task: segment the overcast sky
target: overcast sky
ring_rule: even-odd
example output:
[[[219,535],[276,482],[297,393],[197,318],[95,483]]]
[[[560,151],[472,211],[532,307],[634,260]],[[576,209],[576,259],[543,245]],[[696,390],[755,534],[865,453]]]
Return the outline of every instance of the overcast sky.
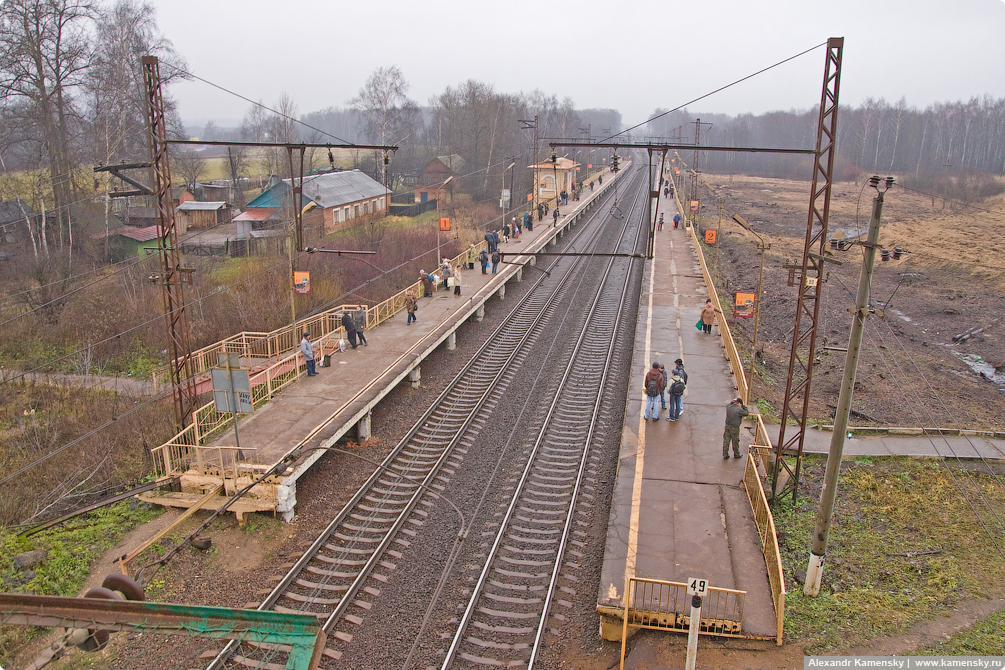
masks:
[[[845,37],[840,103],[856,106],[869,96],[895,102],[903,95],[913,107],[986,95],[1005,98],[1005,0],[773,0],[765,3],[748,0],[604,0],[554,1],[416,0],[293,0],[285,3],[248,0],[154,0],[160,27],[197,76],[271,106],[284,91],[293,96],[302,114],[329,106],[345,106],[377,66],[399,66],[410,85],[409,96],[423,106],[446,88],[471,79],[491,84],[497,92],[516,93],[537,90],[572,100],[576,108],[617,108],[627,127],[643,121],[657,108],[673,108],[834,37]],[[687,108],[693,112],[737,113],[810,108],[819,105],[824,59],[823,47]],[[171,86],[185,122],[201,124],[212,118],[220,125],[237,124],[250,104],[195,81]]]

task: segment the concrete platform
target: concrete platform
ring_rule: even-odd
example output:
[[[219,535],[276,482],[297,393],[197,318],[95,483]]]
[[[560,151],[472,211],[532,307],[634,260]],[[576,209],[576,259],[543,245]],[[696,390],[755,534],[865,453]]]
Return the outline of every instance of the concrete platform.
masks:
[[[777,628],[768,579],[749,502],[741,484],[745,459],[722,460],[721,449],[726,406],[738,394],[716,325],[711,336],[700,332],[694,325],[708,295],[695,252],[683,229],[675,230],[665,223],[662,231],[656,233],[655,257],[644,278],[630,387],[618,473],[610,517],[598,607],[602,617],[602,634],[609,639],[620,639],[624,592],[629,575],[684,583],[691,577],[706,578],[711,586],[747,591],[742,623],[743,635],[773,639]],[[672,370],[675,358],[683,358],[689,378],[681,420],[669,423],[663,410],[658,421],[644,419],[643,377],[655,360]],[[740,430],[743,451],[752,441],[752,431]]]
[[[626,170],[604,181],[603,187],[584,191],[581,199],[564,206],[556,227],[550,216],[534,224],[533,231],[524,231],[519,239],[500,244],[500,251],[507,253],[506,263],[499,263],[497,274],[482,274],[480,264],[461,273],[462,291],[460,298],[442,287],[430,298],[420,298],[416,322],[408,326],[404,310],[365,334],[369,344],[331,356],[331,367],[317,369],[318,377],[302,377],[252,414],[242,417],[237,425],[242,451],[257,464],[268,466],[281,462],[294,449],[306,444],[306,455],[293,462],[281,476],[254,487],[247,497],[270,502],[286,521],[293,518],[296,502],[296,482],[324,453],[323,449],[348,434],[357,439],[369,438],[371,410],[400,383],[421,384],[421,363],[440,345],[453,350],[462,325],[470,318],[480,319],[488,299],[505,299],[506,282],[522,280],[522,263],[533,260],[509,254],[539,251],[563,234],[612,188]],[[206,476],[182,476],[182,491],[195,494],[216,483],[206,481]],[[214,440],[209,446],[238,446],[233,426]],[[488,229],[502,229],[502,222],[487,225]],[[431,261],[426,271],[435,269]]]

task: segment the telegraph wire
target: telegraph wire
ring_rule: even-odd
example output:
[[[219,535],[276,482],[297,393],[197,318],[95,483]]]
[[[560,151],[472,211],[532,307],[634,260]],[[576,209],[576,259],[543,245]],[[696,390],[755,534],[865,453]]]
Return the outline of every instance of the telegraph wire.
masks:
[[[897,369],[896,373],[890,367],[889,363],[872,337],[872,331],[865,330],[877,354],[897,386],[903,398],[908,401],[911,412],[923,427],[922,417],[918,414],[916,406],[922,406],[928,419],[934,424],[938,423],[928,409],[927,405],[902,368],[889,347],[890,357]],[[1000,555],[1005,559],[1005,552],[998,543],[994,535],[966,492],[956,474],[946,461],[946,457],[939,449],[932,435],[923,429],[925,435],[935,451],[941,458],[942,464],[950,475],[958,491],[973,512],[978,521],[985,530]],[[969,471],[962,467],[962,460],[950,442],[943,435],[943,440],[962,469],[981,500],[998,522],[999,527],[1005,529],[1005,525],[994,509]],[[886,324],[895,339],[927,384],[927,379],[887,322]],[[1002,489],[1001,481],[973,443],[969,436],[965,436],[968,442],[994,477]],[[911,404],[905,388],[905,383],[915,397],[917,405]],[[841,286],[850,296],[854,296],[850,289],[842,282],[839,276],[834,275]],[[943,405],[952,420],[959,428],[958,423],[950,411]],[[877,333],[883,346],[887,346],[881,333]],[[935,394],[929,383],[929,390]],[[898,380],[898,372],[903,381]]]
[[[687,102],[635,125],[620,131],[600,141],[604,142],[635,129],[676,111],[683,109],[689,105],[702,100],[781,65],[827,45],[827,41],[819,44],[746,76]]]
[[[251,99],[192,73],[180,67],[161,60],[160,64],[165,65],[172,68],[178,72],[233,96],[269,111],[277,116],[301,125],[309,129],[334,139],[343,144],[349,145],[348,149],[355,145],[355,144],[318,128],[300,120],[289,116],[269,107],[262,103]]]

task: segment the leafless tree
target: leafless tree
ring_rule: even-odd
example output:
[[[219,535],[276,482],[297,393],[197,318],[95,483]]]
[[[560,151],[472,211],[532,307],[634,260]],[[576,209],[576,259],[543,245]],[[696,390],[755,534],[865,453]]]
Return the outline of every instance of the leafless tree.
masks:
[[[72,248],[73,232],[70,211],[73,189],[73,160],[71,154],[71,124],[76,114],[73,95],[90,63],[91,45],[87,33],[87,23],[94,13],[94,5],[88,0],[7,0],[0,5],[0,99],[21,99],[27,103],[25,109],[38,124],[46,148],[60,244],[69,243]]]
[[[171,164],[175,173],[180,177],[181,181],[191,189],[195,189],[201,176],[205,173],[207,160],[198,152],[185,146],[174,145],[171,157]]]
[[[400,145],[408,143],[417,133],[417,122],[420,114],[416,103],[407,97],[408,84],[399,68],[393,66],[377,68],[369,77],[357,96],[347,103],[362,115],[365,135],[372,142],[379,145]],[[379,153],[374,158],[375,172],[383,158]]]

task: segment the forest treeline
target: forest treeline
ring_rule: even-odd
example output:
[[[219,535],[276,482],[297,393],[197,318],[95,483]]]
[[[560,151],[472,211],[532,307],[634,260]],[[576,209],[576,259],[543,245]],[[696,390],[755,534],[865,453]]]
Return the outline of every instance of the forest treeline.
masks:
[[[892,105],[884,99],[867,98],[860,106],[841,106],[838,113],[836,177],[847,180],[863,173],[905,176],[931,181],[931,175],[983,172],[998,175],[1005,173],[1005,99],[985,96],[964,101],[935,103],[923,109],[910,106],[904,97]],[[758,115],[695,114],[683,109],[668,113],[658,109],[652,116],[665,115],[650,122],[646,129],[647,135],[694,143],[696,119],[701,121],[700,144],[729,147],[815,148],[818,109],[768,112]],[[699,156],[699,169],[713,172],[744,173],[762,176],[805,178],[811,173],[808,158],[773,154],[702,152]]]

